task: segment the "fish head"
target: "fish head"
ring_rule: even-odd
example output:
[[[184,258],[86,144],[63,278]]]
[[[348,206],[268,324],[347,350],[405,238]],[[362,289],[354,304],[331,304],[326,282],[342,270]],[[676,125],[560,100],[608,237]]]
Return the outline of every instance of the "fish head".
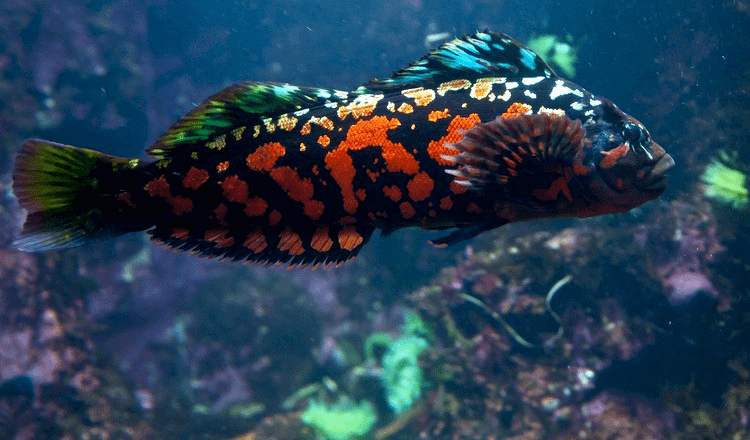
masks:
[[[640,205],[661,195],[668,185],[667,173],[675,164],[673,159],[660,145],[653,141],[647,129],[639,121],[623,112],[611,102],[603,98],[597,98],[601,103],[594,109],[594,117],[589,119],[585,125],[587,133],[585,158],[582,165],[591,170],[589,187],[599,201],[607,204],[609,212],[623,212]]]

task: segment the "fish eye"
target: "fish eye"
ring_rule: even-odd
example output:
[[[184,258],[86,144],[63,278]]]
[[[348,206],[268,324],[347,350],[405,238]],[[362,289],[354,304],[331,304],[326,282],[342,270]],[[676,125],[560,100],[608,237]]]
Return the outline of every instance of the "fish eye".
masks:
[[[623,134],[623,138],[628,141],[633,145],[637,143],[641,140],[643,133],[641,129],[638,125],[634,124],[627,124],[624,129]]]

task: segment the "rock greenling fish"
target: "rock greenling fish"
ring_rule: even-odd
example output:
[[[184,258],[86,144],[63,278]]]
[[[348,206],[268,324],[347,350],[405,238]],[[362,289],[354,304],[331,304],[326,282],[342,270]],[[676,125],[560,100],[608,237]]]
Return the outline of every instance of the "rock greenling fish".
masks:
[[[340,264],[355,256],[378,228],[385,234],[403,227],[454,231],[431,242],[441,248],[511,222],[554,217],[585,217],[627,211],[662,194],[667,185],[666,173],[675,162],[651,137],[643,125],[611,103],[556,75],[538,55],[506,35],[482,32],[449,42],[387,79],[375,79],[350,92],[279,84],[249,82],[233,85],[204,101],[170,128],[148,151],[153,160],[126,159],[37,139],[27,140],[17,154],[12,187],[28,217],[14,246],[27,251],[44,251],[80,245],[93,240],[146,230],[157,243],[196,254],[238,261],[320,266]]]

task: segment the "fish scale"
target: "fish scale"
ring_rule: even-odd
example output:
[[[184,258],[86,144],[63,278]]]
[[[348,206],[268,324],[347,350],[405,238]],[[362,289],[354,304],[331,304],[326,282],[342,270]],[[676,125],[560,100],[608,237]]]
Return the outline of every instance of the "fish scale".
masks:
[[[556,75],[537,55],[506,35],[485,32],[449,42],[389,78],[373,80],[351,92],[279,84],[239,83],[207,99],[175,124],[147,151],[156,161],[116,158],[92,151],[39,140],[28,140],[19,152],[14,173],[14,192],[29,214],[15,246],[25,250],[40,251],[80,245],[88,241],[146,229],[158,243],[198,255],[259,263],[331,265],[351,260],[379,228],[384,234],[409,225],[433,230],[454,229],[450,234],[432,241],[438,247],[449,245],[510,222],[557,217],[581,217],[626,211],[659,195],[666,186],[665,173],[674,163],[640,123],[609,102]]]

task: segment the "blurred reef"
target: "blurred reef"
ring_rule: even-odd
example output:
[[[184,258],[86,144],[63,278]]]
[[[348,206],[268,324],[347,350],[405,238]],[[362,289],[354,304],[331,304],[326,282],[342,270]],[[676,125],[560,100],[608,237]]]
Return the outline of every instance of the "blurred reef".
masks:
[[[598,2],[587,6],[564,2],[406,0],[365,3],[354,14],[350,1],[210,2],[63,0],[8,0],[0,3],[0,416],[0,438],[15,439],[513,439],[750,439],[750,213],[747,200],[750,158],[750,3],[743,1]],[[383,76],[424,54],[426,43],[484,28],[505,32],[525,42],[539,35],[560,35],[576,55],[576,82],[615,101],[640,119],[677,162],[667,195],[627,214],[584,220],[549,221],[505,226],[447,250],[435,250],[420,231],[401,231],[371,244],[357,260],[339,269],[316,272],[237,266],[192,258],[153,247],[141,236],[59,253],[24,254],[8,246],[21,221],[8,174],[13,153],[26,136],[43,137],[122,155],[136,155],[177,117],[226,84],[247,78],[352,89],[372,76]]]

